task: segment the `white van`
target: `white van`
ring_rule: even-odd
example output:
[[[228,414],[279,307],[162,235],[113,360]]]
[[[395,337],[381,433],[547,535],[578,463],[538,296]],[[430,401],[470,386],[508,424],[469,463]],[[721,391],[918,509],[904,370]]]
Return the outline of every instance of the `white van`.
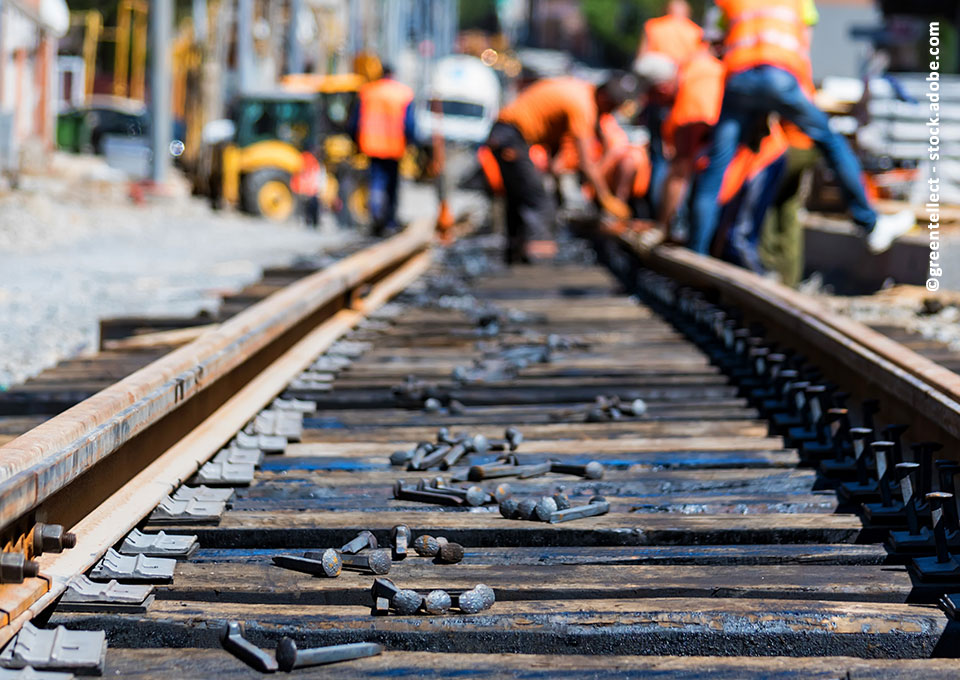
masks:
[[[479,59],[468,55],[453,55],[439,60],[434,69],[430,89],[430,97],[419,106],[416,119],[418,135],[425,142],[437,129],[447,141],[476,145],[484,143],[499,112],[501,89],[496,73]],[[443,115],[438,115],[432,109],[438,101]]]

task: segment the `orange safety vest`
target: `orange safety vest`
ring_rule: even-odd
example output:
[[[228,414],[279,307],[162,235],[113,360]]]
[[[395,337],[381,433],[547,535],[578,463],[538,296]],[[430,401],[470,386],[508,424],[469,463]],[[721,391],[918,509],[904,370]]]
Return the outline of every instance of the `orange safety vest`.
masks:
[[[770,126],[770,133],[761,140],[758,152],[753,152],[748,146],[740,146],[724,173],[720,192],[718,196],[718,203],[722,205],[730,201],[739,191],[745,182],[752,179],[778,159],[787,151],[789,144],[787,137],[780,123],[775,123]]]
[[[770,65],[789,71],[801,80],[809,68],[809,48],[803,16],[803,0],[717,0],[717,5],[726,15],[729,26],[724,42],[724,63],[729,75],[763,65]]]
[[[669,57],[680,66],[691,58],[698,48],[702,38],[702,28],[690,19],[682,16],[667,15],[647,20],[644,24],[643,33],[643,52],[657,52]]]
[[[359,115],[357,140],[360,151],[369,157],[398,160],[403,156],[406,146],[404,127],[404,120],[407,107],[413,99],[414,93],[408,86],[388,78],[382,78],[362,86],[359,92]]]
[[[320,191],[320,181],[322,169],[318,161],[314,155],[308,151],[301,152],[302,166],[302,170],[291,177],[290,185],[291,191],[295,194],[303,196],[316,196]]]
[[[720,115],[724,86],[724,67],[721,61],[716,59],[707,49],[698,51],[678,72],[678,89],[670,110],[661,127],[662,138],[668,147],[673,147],[675,133],[678,128],[695,123],[704,123],[710,126],[716,125]]]

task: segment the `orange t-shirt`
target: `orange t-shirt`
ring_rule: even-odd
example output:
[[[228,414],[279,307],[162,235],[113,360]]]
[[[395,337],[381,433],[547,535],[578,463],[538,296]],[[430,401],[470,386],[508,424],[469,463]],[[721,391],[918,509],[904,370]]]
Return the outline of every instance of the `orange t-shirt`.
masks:
[[[643,51],[661,53],[671,58],[679,65],[686,63],[696,52],[702,40],[702,28],[688,18],[674,15],[667,15],[645,21],[643,32]]]
[[[597,111],[595,101],[595,86],[585,81],[571,77],[559,77],[539,81],[524,89],[514,101],[501,110],[498,120],[515,126],[529,145],[541,144],[551,153],[556,152],[564,135],[569,134],[577,138],[594,138],[597,121]]]
[[[664,142],[670,146],[674,145],[674,135],[677,129],[683,126],[701,122],[711,126],[715,125],[719,118],[723,95],[725,72],[722,62],[713,56],[706,50],[699,50],[679,71],[677,93],[669,113],[662,126],[662,135]]]

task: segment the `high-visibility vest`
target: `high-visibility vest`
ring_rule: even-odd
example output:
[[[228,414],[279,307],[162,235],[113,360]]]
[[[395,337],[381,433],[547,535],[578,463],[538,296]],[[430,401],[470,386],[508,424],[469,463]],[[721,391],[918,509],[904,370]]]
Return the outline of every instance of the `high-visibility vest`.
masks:
[[[678,128],[700,122],[710,126],[716,125],[720,115],[723,96],[725,71],[722,62],[714,57],[707,49],[698,51],[678,72],[678,90],[670,110],[661,127],[661,135],[665,144],[669,147],[673,146],[675,133]]]
[[[413,91],[405,85],[389,78],[382,78],[360,87],[359,96],[358,145],[361,152],[369,157],[398,160],[403,156],[406,146],[404,123],[406,110],[413,98]]]
[[[314,155],[308,151],[301,152],[302,165],[302,169],[291,177],[290,184],[291,191],[295,194],[303,196],[315,196],[320,192],[321,184],[322,168]]]
[[[801,80],[809,68],[809,48],[803,16],[803,0],[717,0],[717,5],[725,14],[729,24],[724,43],[725,50],[723,60],[729,75],[762,65],[770,65],[789,71]]]
[[[689,60],[697,50],[702,39],[702,28],[690,19],[682,16],[666,15],[648,20],[644,23],[643,34],[643,51],[661,53],[671,58],[679,66]]]
[[[758,174],[777,160],[788,150],[789,143],[781,125],[773,122],[770,126],[770,132],[761,142],[758,151],[755,152],[745,145],[739,147],[734,157],[726,169],[724,174],[720,191],[718,197],[718,203],[722,205],[734,198],[746,181],[753,179]]]

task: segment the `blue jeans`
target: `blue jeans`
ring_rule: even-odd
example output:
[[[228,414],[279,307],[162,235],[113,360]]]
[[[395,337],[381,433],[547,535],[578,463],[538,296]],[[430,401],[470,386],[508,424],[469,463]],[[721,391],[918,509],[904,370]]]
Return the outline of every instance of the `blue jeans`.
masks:
[[[852,219],[869,233],[876,223],[876,214],[869,205],[860,177],[861,167],[845,140],[829,128],[827,116],[814,105],[803,92],[794,76],[785,70],[764,65],[729,76],[726,82],[720,118],[714,132],[714,138],[709,154],[710,164],[699,179],[693,199],[690,248],[699,253],[707,254],[716,229],[719,209],[717,199],[725,170],[733,157],[738,145],[744,141],[744,136],[758,119],[774,112],[795,124],[814,141],[836,173],[847,200]]]
[[[373,225],[373,233],[378,236],[397,228],[396,219],[398,184],[398,161],[394,159],[371,158],[369,160],[369,209]]]
[[[663,185],[670,165],[664,157],[662,135],[662,125],[669,112],[669,108],[658,104],[652,103],[647,105],[645,112],[646,122],[649,132],[649,151],[651,170],[648,192],[649,202],[655,214],[658,214],[661,208],[660,203],[662,196]]]
[[[766,270],[760,259],[759,245],[766,214],[774,200],[787,164],[787,155],[783,155],[750,179],[742,190],[744,195],[725,246],[724,259],[762,275]]]

